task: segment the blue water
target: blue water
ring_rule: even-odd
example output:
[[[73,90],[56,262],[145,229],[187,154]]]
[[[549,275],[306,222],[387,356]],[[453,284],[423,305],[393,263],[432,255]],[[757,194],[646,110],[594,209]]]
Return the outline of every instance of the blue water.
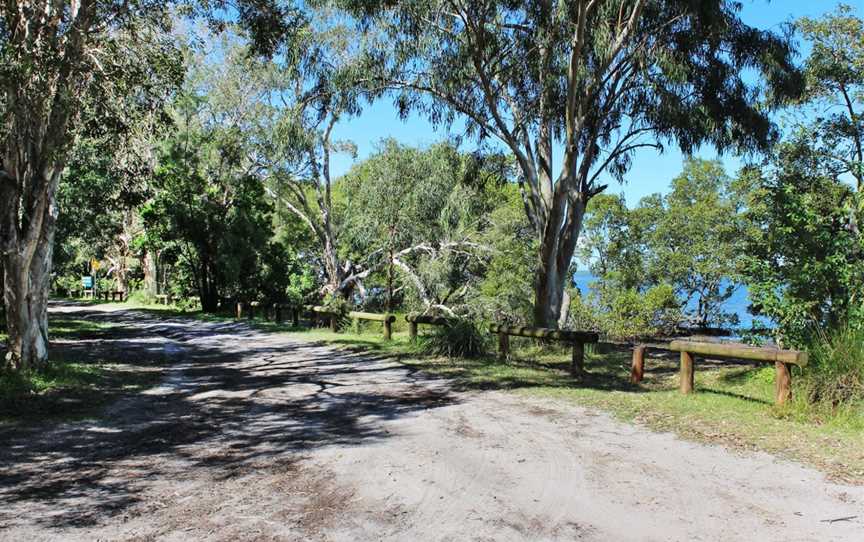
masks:
[[[765,318],[754,318],[754,316],[748,313],[747,308],[751,302],[748,295],[747,288],[743,285],[739,285],[733,294],[723,305],[725,311],[738,315],[739,319],[739,329],[747,329],[751,328],[754,321],[766,322]],[[590,290],[590,284],[596,280],[596,277],[585,271],[575,273],[574,278],[576,284],[583,296],[587,295]]]

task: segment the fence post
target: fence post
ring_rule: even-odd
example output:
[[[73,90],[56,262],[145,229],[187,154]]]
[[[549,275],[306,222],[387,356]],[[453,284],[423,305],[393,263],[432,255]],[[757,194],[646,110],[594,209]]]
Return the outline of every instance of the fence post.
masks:
[[[573,342],[572,349],[571,374],[576,375],[581,375],[584,370],[584,344],[579,341]]]
[[[643,380],[644,374],[644,359],[646,347],[642,344],[634,346],[632,357],[632,362],[630,382],[633,384],[637,384]]]
[[[417,339],[418,324],[417,323],[412,321],[413,322],[409,322],[409,340],[414,343]]]
[[[390,341],[392,337],[392,328],[391,315],[387,313],[383,322],[384,328],[384,340]]]
[[[243,306],[242,302],[238,301],[237,300],[235,309],[236,315],[236,319],[241,319],[243,315]]]
[[[296,307],[295,307],[293,308],[292,309],[292,326],[296,328],[297,327],[299,327],[299,317],[300,309]]]
[[[694,388],[694,356],[689,352],[681,351],[680,356],[680,392],[684,394],[689,394],[693,392]]]
[[[281,304],[275,304],[274,307],[274,322],[278,324],[283,322],[282,321],[283,317],[282,312],[282,308]]]
[[[509,356],[509,336],[505,333],[499,331],[499,360],[507,360]]]
[[[330,319],[330,330],[335,333],[337,332],[338,328],[337,317],[335,314],[331,314]]]
[[[792,398],[791,381],[791,373],[789,364],[784,363],[780,361],[775,361],[775,402],[777,405],[781,405]]]

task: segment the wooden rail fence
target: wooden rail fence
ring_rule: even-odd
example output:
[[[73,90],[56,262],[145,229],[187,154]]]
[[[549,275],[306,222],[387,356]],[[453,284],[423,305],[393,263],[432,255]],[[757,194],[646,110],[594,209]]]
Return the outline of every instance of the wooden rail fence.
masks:
[[[674,340],[669,345],[670,350],[680,352],[680,393],[688,394],[694,392],[694,355],[772,362],[775,364],[775,403],[779,405],[784,403],[792,397],[790,365],[796,365],[804,368],[808,362],[808,355],[804,352],[764,347],[756,347],[740,344],[702,342],[685,340]]]
[[[571,374],[580,375],[584,370],[584,344],[589,343],[598,343],[599,335],[594,332],[573,331],[534,327],[513,327],[492,324],[490,328],[490,332],[498,335],[499,349],[499,359],[505,359],[509,358],[509,336],[516,336],[561,341],[572,345]]]
[[[355,311],[348,312],[348,317],[353,319],[355,323],[355,329],[357,326],[357,322],[361,320],[378,321],[382,322],[383,328],[383,338],[388,341],[392,339],[392,326],[396,319],[395,315],[388,313],[380,314]]]
[[[416,341],[418,333],[418,325],[422,324],[440,326],[451,326],[455,319],[450,318],[425,315],[406,315],[405,318],[409,325],[409,340],[413,342]]]
[[[383,335],[385,340],[392,340],[392,325],[396,319],[395,315],[388,313],[381,314],[356,311],[350,311],[346,315],[354,321],[362,320],[377,321],[382,322],[383,328]],[[338,329],[338,321],[342,314],[330,310],[325,307],[319,306],[307,307],[317,318],[327,318],[329,321],[329,328],[335,333]]]

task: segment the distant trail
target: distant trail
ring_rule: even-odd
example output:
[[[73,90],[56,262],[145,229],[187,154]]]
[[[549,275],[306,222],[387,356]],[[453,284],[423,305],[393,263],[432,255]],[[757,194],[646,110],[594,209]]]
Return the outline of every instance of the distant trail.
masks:
[[[864,540],[864,488],[829,484],[820,473],[761,453],[736,454],[722,448],[691,443],[612,420],[608,415],[563,403],[529,399],[501,392],[454,392],[445,379],[436,379],[377,355],[346,352],[251,329],[243,323],[208,323],[184,319],[160,319],[113,306],[61,306],[52,309],[117,324],[116,338],[59,345],[68,350],[144,366],[156,364],[165,367],[161,385],[108,406],[101,420],[60,424],[40,430],[0,429],[0,540],[485,540],[851,540]]]

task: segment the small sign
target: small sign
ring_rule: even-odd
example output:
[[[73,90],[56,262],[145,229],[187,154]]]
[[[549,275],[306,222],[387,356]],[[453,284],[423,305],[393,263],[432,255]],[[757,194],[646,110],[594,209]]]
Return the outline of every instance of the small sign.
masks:
[[[92,289],[93,287],[93,277],[91,276],[83,276],[82,279],[82,284],[83,288],[88,289]]]

